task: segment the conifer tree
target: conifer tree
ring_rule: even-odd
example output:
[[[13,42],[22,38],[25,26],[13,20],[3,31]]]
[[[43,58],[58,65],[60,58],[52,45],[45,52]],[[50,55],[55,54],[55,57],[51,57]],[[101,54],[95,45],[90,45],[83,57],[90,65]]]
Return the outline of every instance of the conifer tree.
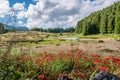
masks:
[[[116,11],[115,22],[115,32],[116,34],[120,34],[120,15],[118,11]]]
[[[105,34],[109,33],[110,34],[114,33],[116,34],[120,34],[120,1],[117,2],[110,6],[106,8],[105,8],[102,10],[92,13],[90,16],[86,17],[80,21],[78,23],[76,27],[76,33],[81,33],[86,35],[89,34],[99,34],[97,33]]]
[[[108,33],[110,33],[110,34],[114,32],[114,17],[111,15],[109,15],[108,20]]]
[[[103,14],[101,18],[101,19],[100,23],[101,21],[100,26],[100,30],[101,34],[106,34],[107,32],[107,23],[106,25],[107,18],[105,14]]]

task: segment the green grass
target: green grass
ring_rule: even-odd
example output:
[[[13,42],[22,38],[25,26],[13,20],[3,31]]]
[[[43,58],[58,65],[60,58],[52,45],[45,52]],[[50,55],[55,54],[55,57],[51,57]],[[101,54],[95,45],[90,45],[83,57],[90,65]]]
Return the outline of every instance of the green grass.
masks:
[[[53,44],[57,44],[66,43],[70,43],[77,42],[77,40],[74,41],[68,40],[63,41],[65,40],[61,41],[63,40],[45,40],[41,42],[39,42],[40,45]]]
[[[42,45],[51,44],[55,44],[60,43],[65,41],[53,40],[45,40],[41,42],[38,43]]]
[[[78,37],[81,38],[89,38],[93,39],[106,38],[111,38],[120,39],[120,35],[112,34],[108,34],[100,35],[102,34],[98,34],[96,35],[92,35],[82,36],[82,35]]]
[[[94,39],[107,38],[112,38],[119,39],[120,41],[120,35],[112,34],[101,34],[91,35],[87,35],[85,36],[80,34],[72,33],[74,34],[70,34],[64,35],[63,33],[63,36],[59,36],[55,37],[52,36],[46,39],[52,39],[65,38],[70,38],[74,37],[88,39]]]

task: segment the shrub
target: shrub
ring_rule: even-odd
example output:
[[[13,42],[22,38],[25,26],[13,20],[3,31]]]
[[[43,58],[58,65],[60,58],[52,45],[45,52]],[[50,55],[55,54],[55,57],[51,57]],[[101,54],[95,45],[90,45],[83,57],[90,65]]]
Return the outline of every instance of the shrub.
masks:
[[[14,55],[0,56],[0,80],[17,80],[15,79],[24,80],[28,79],[31,80],[35,80],[33,79],[42,80],[57,80],[57,78],[64,76],[66,76],[74,80],[79,79],[87,80],[91,78],[94,74],[100,71],[103,71],[113,73],[117,75],[120,74],[120,58],[118,57],[112,56],[108,56],[104,57],[104,58],[97,54],[88,54],[86,53],[82,50],[77,49],[75,50],[70,50],[66,52],[64,52],[64,51],[57,54],[47,54],[45,51],[42,55],[41,53],[32,55],[30,54],[26,51],[26,53],[23,53],[19,55]]]

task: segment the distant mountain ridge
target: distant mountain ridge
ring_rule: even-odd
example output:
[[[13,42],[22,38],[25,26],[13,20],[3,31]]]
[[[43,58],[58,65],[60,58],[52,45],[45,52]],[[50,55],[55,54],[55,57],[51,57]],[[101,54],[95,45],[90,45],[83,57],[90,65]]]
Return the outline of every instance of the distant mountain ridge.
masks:
[[[29,28],[21,26],[17,27],[11,26],[4,24],[5,29],[11,30],[24,31],[28,31],[29,29]]]
[[[120,34],[120,1],[117,2],[110,6],[106,8],[104,8],[104,9],[93,13],[89,16],[79,21],[78,22],[76,26],[75,32],[78,33],[85,35],[94,34]]]

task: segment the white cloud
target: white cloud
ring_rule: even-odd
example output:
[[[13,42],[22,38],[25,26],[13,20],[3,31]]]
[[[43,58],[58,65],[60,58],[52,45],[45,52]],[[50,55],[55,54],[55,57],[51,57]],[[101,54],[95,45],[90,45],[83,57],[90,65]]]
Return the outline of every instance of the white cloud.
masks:
[[[18,21],[18,25],[20,26],[24,26],[24,22],[22,21]]]
[[[10,9],[9,5],[9,1],[7,0],[0,0],[0,18],[4,18],[4,16],[8,13]]]
[[[13,5],[12,9],[13,9],[18,12],[16,12],[17,14],[16,13],[17,19],[20,19],[18,20],[26,18],[26,12],[25,3],[17,3]]]
[[[25,8],[24,7],[25,3],[17,3],[13,5],[13,9],[18,10],[24,10]]]
[[[17,15],[17,19],[21,19],[26,18],[26,14],[25,10],[21,10],[23,11],[19,11]]]
[[[76,26],[74,25],[78,22],[77,21],[87,16],[91,13],[98,10],[102,9],[112,4],[117,1],[120,1],[118,0],[95,0],[91,2],[90,0],[35,0],[33,1],[37,1],[36,5],[29,4],[31,5],[29,6],[27,11],[26,12],[26,16],[28,19],[26,25],[28,28],[37,27],[41,27],[45,28],[54,27],[70,26]]]
[[[22,21],[18,21],[19,26],[20,25],[24,25],[28,27],[28,28],[39,27],[47,28],[52,27],[52,28],[57,27],[71,26],[75,26],[78,20],[80,20],[85,17],[89,15],[89,14],[93,12],[104,8],[112,4],[117,1],[120,1],[120,0],[95,0],[91,2],[91,0],[32,0],[37,3],[35,5],[31,4],[30,4],[27,10],[25,8],[25,3],[18,3],[14,4],[12,8],[15,8],[13,9],[18,10],[17,14],[17,18],[20,20],[24,20],[24,18],[27,18],[27,22],[25,23]],[[0,0],[0,17],[2,17],[2,18],[7,14],[8,14],[11,8],[9,6],[9,1],[7,0]]]
[[[36,26],[39,27],[56,27],[68,24],[65,22],[70,22],[69,17],[70,16],[74,16],[78,13],[80,12],[76,10],[80,8],[77,8],[78,4],[78,2],[81,2],[77,0],[70,0],[73,2],[67,1],[69,0],[63,1],[59,0],[57,1],[53,0],[55,1],[51,0],[40,0],[40,1],[35,4],[37,5],[33,5],[31,4],[28,9],[27,14],[26,14],[28,18],[27,23],[26,25],[31,28]],[[66,5],[65,5],[66,3],[70,3]]]

